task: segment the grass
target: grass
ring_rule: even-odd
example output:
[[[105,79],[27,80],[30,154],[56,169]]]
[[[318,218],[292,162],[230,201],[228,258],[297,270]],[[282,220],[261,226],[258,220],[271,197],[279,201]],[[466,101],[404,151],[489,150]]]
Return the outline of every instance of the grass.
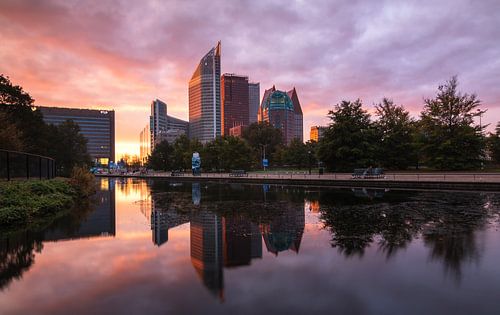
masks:
[[[80,169],[74,169],[72,178],[67,179],[63,178],[59,178],[47,180],[15,181],[0,183],[0,230],[5,230],[18,229],[43,225],[69,212],[77,202],[89,196],[95,192],[95,183],[93,175],[86,173]]]

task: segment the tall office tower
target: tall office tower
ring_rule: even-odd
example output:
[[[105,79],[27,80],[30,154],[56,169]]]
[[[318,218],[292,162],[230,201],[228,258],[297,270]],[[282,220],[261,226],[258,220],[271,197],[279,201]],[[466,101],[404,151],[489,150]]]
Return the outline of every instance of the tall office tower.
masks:
[[[114,119],[115,111],[66,108],[52,107],[37,107],[43,115],[43,120],[49,124],[59,125],[67,120],[71,120],[79,126],[80,132],[87,140],[87,151],[95,162],[106,166],[111,161],[115,161],[115,123]]]
[[[292,101],[293,105],[294,105],[295,125],[294,138],[298,138],[302,143],[303,141],[303,115],[301,107],[295,87],[293,89],[287,92],[288,95]]]
[[[221,65],[221,44],[219,40],[216,46],[209,51],[200,61],[189,83],[189,125],[190,129],[189,134],[191,138],[196,138],[202,142],[207,142],[221,135],[221,116],[220,87]]]
[[[222,135],[229,135],[229,129],[238,126],[247,126],[249,122],[249,90],[248,77],[244,76],[240,76],[233,74],[223,74],[221,80],[221,107]]]
[[[293,90],[286,92],[278,90],[277,91],[274,85],[272,88],[265,91],[261,105],[259,108],[258,120],[261,121],[267,122],[276,128],[282,131],[284,142],[288,145],[295,137],[302,141],[303,141],[303,117],[301,108],[295,88]]]
[[[166,133],[167,129],[167,107],[166,103],[165,103],[160,100],[156,99],[157,100],[152,101],[151,106],[150,126],[151,138],[151,150],[154,150],[155,144],[159,142],[158,139],[160,136],[160,134]]]
[[[258,114],[260,99],[260,83],[249,83],[249,124],[251,124],[258,121]]]

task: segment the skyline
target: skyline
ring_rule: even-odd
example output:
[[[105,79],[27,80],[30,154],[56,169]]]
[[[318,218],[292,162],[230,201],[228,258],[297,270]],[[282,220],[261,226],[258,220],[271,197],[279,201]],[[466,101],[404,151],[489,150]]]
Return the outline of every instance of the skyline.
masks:
[[[386,2],[382,5],[363,0],[351,5],[348,1],[318,1],[313,4],[302,2],[237,1],[231,2],[211,1],[209,6],[202,5],[204,1],[186,4],[173,1],[168,3],[119,1],[96,6],[70,1],[6,1],[0,2],[0,39],[2,43],[0,72],[10,77],[14,84],[21,85],[35,100],[35,105],[83,108],[114,109],[116,113],[116,144],[117,158],[126,151],[137,155],[139,148],[138,134],[148,121],[150,102],[156,98],[166,102],[171,115],[188,120],[188,81],[199,59],[219,39],[223,44],[221,73],[232,73],[249,76],[251,81],[260,82],[261,94],[272,86],[297,88],[304,113],[304,138],[308,139],[311,125],[327,124],[326,112],[343,99],[362,99],[365,109],[371,110],[385,96],[406,107],[416,117],[423,107],[423,99],[435,96],[438,86],[457,74],[461,92],[478,94],[487,113],[483,116],[483,124],[490,123],[490,131],[500,116],[500,62],[497,57],[500,53],[500,21],[495,16],[500,4],[495,2],[442,1],[437,4],[430,1]]]

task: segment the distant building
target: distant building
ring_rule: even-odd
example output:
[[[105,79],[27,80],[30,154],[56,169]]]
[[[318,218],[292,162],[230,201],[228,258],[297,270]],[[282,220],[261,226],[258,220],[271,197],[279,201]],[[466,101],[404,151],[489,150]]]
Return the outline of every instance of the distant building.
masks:
[[[260,100],[260,83],[249,83],[248,88],[249,86],[249,125],[258,121],[258,115]]]
[[[327,127],[323,126],[311,126],[310,133],[310,141],[312,141],[319,142],[319,141],[323,136],[324,132],[326,131]]]
[[[115,161],[115,112],[111,110],[76,109],[72,108],[47,107],[36,106],[43,115],[43,120],[49,124],[59,125],[67,120],[71,120],[79,126],[80,132],[87,140],[87,151],[94,161],[103,165],[108,165],[110,161]]]
[[[248,126],[243,126],[239,125],[241,126],[236,126],[229,129],[229,135],[231,136],[240,137],[240,139],[243,135],[243,133],[244,129]]]
[[[142,163],[146,162],[148,157],[156,145],[162,141],[174,142],[180,135],[188,135],[189,126],[188,122],[168,115],[167,104],[160,100],[157,99],[151,102],[151,112],[149,124],[145,127],[150,129],[149,130],[143,129],[140,134],[140,158]]]
[[[217,45],[210,50],[200,61],[189,82],[189,134],[191,138],[195,138],[205,143],[212,140],[221,135],[221,102],[220,93],[221,61],[221,44],[219,40]]]
[[[147,162],[148,157],[151,153],[151,132],[149,122],[140,133],[140,160],[143,165]]]
[[[295,138],[303,141],[303,116],[299,100],[295,88],[288,92],[277,90],[274,85],[272,88],[265,91],[259,111],[258,117],[259,121],[267,122],[276,128],[281,130],[283,134],[284,142],[288,144]]]
[[[229,135],[229,129],[236,126],[245,126],[249,124],[249,90],[248,77],[231,74],[224,74],[221,78],[221,109],[222,135]]]

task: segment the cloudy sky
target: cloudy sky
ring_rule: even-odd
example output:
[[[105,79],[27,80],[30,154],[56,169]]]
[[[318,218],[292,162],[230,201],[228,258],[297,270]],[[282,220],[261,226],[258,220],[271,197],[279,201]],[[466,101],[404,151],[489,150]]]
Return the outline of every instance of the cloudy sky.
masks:
[[[184,119],[188,117],[188,82],[199,60],[218,40],[222,40],[222,72],[248,75],[252,81],[261,82],[261,92],[275,84],[278,89],[287,90],[296,86],[304,112],[304,137],[308,139],[310,125],[327,123],[326,114],[340,100],[361,98],[369,111],[384,96],[393,98],[396,103],[403,104],[416,116],[422,108],[423,99],[435,95],[437,86],[454,75],[458,75],[461,91],[478,94],[487,112],[482,122],[496,123],[500,116],[500,1],[433,0],[399,1],[314,0],[278,1],[265,0],[153,1],[0,0],[0,73],[7,75],[35,98],[37,105],[116,109],[117,154],[138,152],[138,134],[148,121],[150,100],[157,98],[167,102],[169,114]]]

